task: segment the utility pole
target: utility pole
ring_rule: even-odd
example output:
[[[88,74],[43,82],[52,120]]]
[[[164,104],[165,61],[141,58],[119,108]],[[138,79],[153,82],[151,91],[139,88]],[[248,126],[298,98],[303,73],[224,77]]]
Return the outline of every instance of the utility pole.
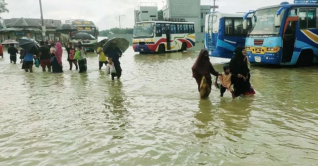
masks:
[[[42,40],[45,41],[45,32],[46,30],[45,29],[43,17],[42,6],[41,0],[39,0],[40,7],[41,17],[42,31]]]
[[[213,0],[213,6],[210,7],[213,8],[213,14],[215,11],[218,7],[217,5],[216,7],[216,0]]]
[[[119,15],[119,27],[121,30],[121,16],[126,16],[124,15]]]

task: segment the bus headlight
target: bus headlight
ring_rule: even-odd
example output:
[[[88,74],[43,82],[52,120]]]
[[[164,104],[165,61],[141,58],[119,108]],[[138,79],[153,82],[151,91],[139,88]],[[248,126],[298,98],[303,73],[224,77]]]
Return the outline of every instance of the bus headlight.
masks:
[[[249,47],[245,47],[245,48],[246,51],[250,51],[252,49]]]
[[[268,46],[267,51],[272,52],[277,52],[281,49],[278,47],[269,47]]]

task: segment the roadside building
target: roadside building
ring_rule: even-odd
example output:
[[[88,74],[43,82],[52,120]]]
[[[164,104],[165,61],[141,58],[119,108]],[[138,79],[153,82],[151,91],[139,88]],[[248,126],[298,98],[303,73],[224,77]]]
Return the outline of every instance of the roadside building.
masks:
[[[135,18],[135,22],[146,21],[150,21],[154,19],[158,19],[158,10],[157,3],[153,2],[141,2],[137,8],[136,8],[134,12]]]
[[[42,26],[41,19],[25,18],[12,18],[10,19],[4,19],[2,23],[1,22],[0,36],[0,40],[1,42],[5,40],[12,39],[16,40],[22,37],[27,36],[36,40],[42,40]],[[47,40],[56,41],[60,38],[60,33],[58,33],[54,30],[61,24],[61,20],[45,19],[44,20],[44,24],[46,28],[46,32],[45,37]]]

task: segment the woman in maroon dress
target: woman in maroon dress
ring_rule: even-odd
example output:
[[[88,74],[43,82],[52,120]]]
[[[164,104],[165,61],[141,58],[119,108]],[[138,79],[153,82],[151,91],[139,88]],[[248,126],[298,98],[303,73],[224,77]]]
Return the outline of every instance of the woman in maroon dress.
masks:
[[[194,77],[198,85],[198,90],[200,93],[200,97],[203,98],[207,98],[209,95],[211,90],[212,82],[211,74],[215,76],[219,76],[219,74],[213,67],[209,57],[208,51],[204,49],[202,49],[197,59],[192,68],[193,77]]]

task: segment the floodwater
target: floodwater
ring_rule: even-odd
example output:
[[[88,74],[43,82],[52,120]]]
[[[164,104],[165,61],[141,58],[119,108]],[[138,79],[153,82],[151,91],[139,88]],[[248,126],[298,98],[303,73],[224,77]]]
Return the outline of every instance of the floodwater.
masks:
[[[200,100],[195,81],[192,77],[191,69],[199,50],[158,55],[138,55],[130,48],[121,59],[123,74],[121,79],[113,81],[105,73],[105,67],[99,72],[97,55],[92,53],[88,57],[88,74],[80,74],[75,71],[69,71],[64,51],[64,74],[43,73],[40,68],[35,68],[33,73],[25,73],[19,64],[10,64],[8,54],[0,62],[0,166],[35,166],[84,165],[90,166],[121,165],[126,166],[149,165],[161,165],[165,166],[186,165],[192,166],[201,165],[239,166],[254,165],[263,166],[274,165],[299,165],[306,166],[318,164],[318,85],[318,67],[300,68],[280,68],[252,66],[251,81],[257,93],[254,97],[245,97],[232,100],[230,93],[226,93],[224,98],[219,98],[219,91],[214,88],[208,100]],[[222,64],[228,60],[211,58],[216,70],[221,71]]]

